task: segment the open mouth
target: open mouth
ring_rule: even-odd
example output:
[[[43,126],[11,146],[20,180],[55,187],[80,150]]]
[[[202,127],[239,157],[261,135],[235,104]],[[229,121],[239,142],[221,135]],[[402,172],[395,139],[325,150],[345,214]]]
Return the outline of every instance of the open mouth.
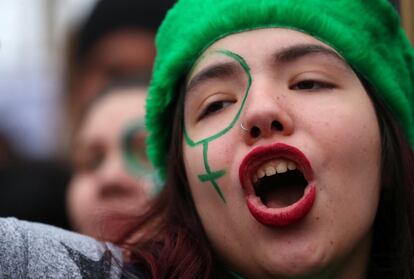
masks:
[[[253,185],[256,195],[267,208],[282,208],[293,204],[303,197],[305,188],[308,184],[301,171],[297,170],[296,163],[288,160],[275,160],[267,163],[259,168],[253,176]]]
[[[248,207],[251,213],[256,220],[263,224],[273,226],[284,226],[292,224],[302,219],[308,214],[312,207],[316,196],[316,187],[313,181],[313,172],[310,164],[303,153],[294,147],[279,143],[268,146],[258,147],[251,151],[245,158],[240,166],[239,173],[240,181],[246,197]]]

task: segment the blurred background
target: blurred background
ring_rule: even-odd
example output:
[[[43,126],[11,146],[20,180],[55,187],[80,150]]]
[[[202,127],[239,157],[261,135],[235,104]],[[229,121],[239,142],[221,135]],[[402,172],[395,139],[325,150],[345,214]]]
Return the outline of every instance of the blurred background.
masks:
[[[0,0],[0,216],[15,216],[19,218],[49,223],[68,228],[64,210],[64,195],[71,173],[71,168],[69,163],[71,131],[76,124],[76,118],[82,106],[83,97],[72,92],[74,90],[82,91],[80,77],[87,74],[83,72],[98,65],[91,66],[83,62],[90,53],[99,51],[87,45],[97,38],[92,35],[84,34],[84,28],[90,17],[97,0]],[[149,26],[152,36],[165,12],[175,1],[151,0],[135,0],[143,5],[148,5],[149,10],[138,8],[135,18],[140,18],[144,21],[154,21]],[[391,1],[402,16],[404,27],[414,43],[414,0]],[[116,9],[108,8],[93,22],[102,27],[115,18]],[[132,66],[121,75],[138,72],[142,75],[149,75],[152,61],[143,63],[141,59],[142,64]],[[99,33],[98,28],[93,23],[88,32]],[[111,0],[119,6],[129,7],[120,0]],[[152,58],[152,54],[144,55],[140,58]],[[83,36],[83,45],[79,43],[79,38]],[[120,75],[115,69],[112,75]],[[121,14],[120,18],[128,17]],[[82,93],[85,97],[89,93]],[[127,8],[130,12],[135,10]]]
[[[29,1],[21,0],[0,0],[0,128],[1,142],[4,150],[0,161],[12,160],[11,156],[26,159],[43,159],[60,156],[62,145],[59,136],[62,132],[63,113],[64,106],[63,99],[63,90],[64,66],[68,32],[80,24],[90,10],[95,0],[33,0]]]
[[[0,216],[13,216],[24,219],[54,224],[65,228],[68,226],[64,208],[64,194],[70,175],[70,168],[66,158],[66,111],[64,83],[65,79],[68,34],[79,27],[88,15],[95,1],[89,0],[64,0],[60,1],[48,0],[0,0]]]
[[[65,196],[68,183],[72,174],[71,157],[74,134],[87,103],[113,80],[133,75],[148,82],[155,54],[154,35],[167,9],[171,7],[175,0],[0,0],[0,216],[14,216],[18,218],[52,224],[65,228],[69,226],[65,211]]]

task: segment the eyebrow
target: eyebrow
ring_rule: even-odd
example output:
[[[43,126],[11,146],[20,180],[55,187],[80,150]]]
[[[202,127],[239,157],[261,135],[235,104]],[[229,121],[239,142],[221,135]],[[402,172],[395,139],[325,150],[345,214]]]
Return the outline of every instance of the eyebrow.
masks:
[[[323,46],[314,44],[299,44],[297,45],[291,46],[276,52],[272,55],[272,65],[283,64],[295,61],[310,55],[322,55],[333,58],[348,69],[352,71],[352,69],[346,61],[335,51]],[[224,62],[222,63],[214,64],[204,69],[192,77],[187,86],[186,87],[186,92],[190,91],[204,82],[208,80],[222,78],[226,78],[234,76],[240,72],[240,65],[236,62]]]
[[[313,55],[322,55],[327,56],[333,58],[345,66],[346,68],[351,69],[348,63],[336,52],[326,47],[320,45],[310,44],[299,44],[280,50],[273,54],[272,64],[275,65],[279,64],[283,64],[296,61],[306,56]]]
[[[234,76],[235,76],[241,72],[240,65],[236,62],[221,62],[223,63],[214,64],[204,69],[198,73],[194,75],[188,83],[186,90],[187,92],[190,91],[202,83],[209,80],[216,79],[228,78]]]

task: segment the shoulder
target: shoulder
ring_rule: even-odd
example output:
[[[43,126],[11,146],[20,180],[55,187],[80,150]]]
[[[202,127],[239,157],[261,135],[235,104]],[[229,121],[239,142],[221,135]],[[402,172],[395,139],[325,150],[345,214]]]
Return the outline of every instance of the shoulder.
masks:
[[[2,256],[0,259],[0,277],[3,278],[38,278],[40,275],[44,277],[53,276],[53,278],[97,278],[120,278],[122,266],[122,254],[119,248],[109,243],[103,243],[82,235],[46,225],[22,221],[12,218],[0,218],[0,253]]]

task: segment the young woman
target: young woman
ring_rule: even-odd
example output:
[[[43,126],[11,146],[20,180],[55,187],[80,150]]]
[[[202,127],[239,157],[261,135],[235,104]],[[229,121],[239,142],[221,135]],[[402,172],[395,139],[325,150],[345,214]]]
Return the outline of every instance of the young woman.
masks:
[[[268,0],[249,1],[233,0],[180,0],[168,14],[157,35],[157,57],[147,104],[147,118],[149,154],[166,186],[148,211],[124,237],[124,262],[143,278],[413,278],[413,179],[414,158],[410,143],[414,144],[413,106],[414,98],[414,51],[400,27],[397,14],[387,1]]]
[[[150,198],[155,192],[152,181],[153,169],[149,163],[145,150],[145,143],[146,133],[144,129],[145,100],[147,93],[147,86],[143,85],[141,81],[135,78],[119,79],[111,83],[87,105],[79,126],[75,134],[73,150],[74,173],[68,189],[67,200],[67,208],[73,228],[80,233],[106,240],[116,240],[119,234],[119,218],[114,218],[114,214],[136,215],[145,210],[147,204]]]
[[[137,227],[148,226],[147,235],[129,243],[131,261],[146,269],[152,278],[414,278],[413,259],[413,217],[414,157],[409,142],[414,143],[413,103],[414,99],[414,51],[400,28],[397,14],[387,1],[296,1],[282,0],[240,1],[234,0],[212,1],[181,0],[169,13],[157,35],[157,59],[147,106],[148,141],[150,158],[165,178],[165,189],[144,218],[138,220]],[[127,237],[134,235],[135,227]]]

